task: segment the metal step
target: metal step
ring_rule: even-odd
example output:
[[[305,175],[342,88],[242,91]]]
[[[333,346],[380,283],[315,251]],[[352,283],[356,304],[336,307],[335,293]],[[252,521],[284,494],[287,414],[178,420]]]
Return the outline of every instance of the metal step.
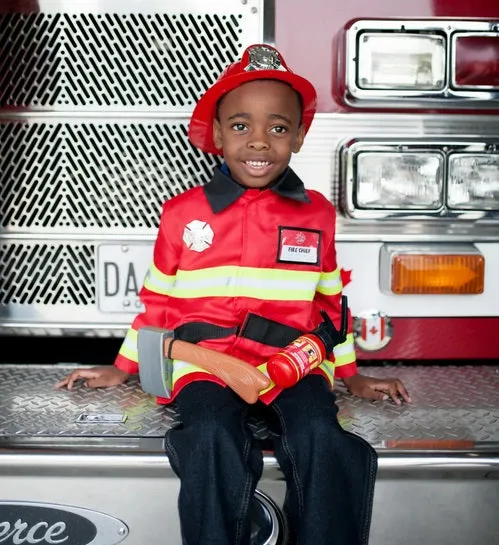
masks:
[[[397,376],[402,380],[413,398],[413,403],[399,406],[390,401],[374,402],[349,395],[339,380],[337,386],[340,423],[344,428],[363,437],[379,450],[397,451],[403,449],[444,450],[490,450],[499,446],[499,365],[454,365],[408,366],[362,367],[362,374],[378,377]],[[42,438],[96,437],[101,438],[162,438],[169,427],[178,423],[178,416],[174,406],[163,406],[156,404],[155,398],[141,390],[136,376],[126,384],[106,389],[92,390],[80,385],[71,391],[54,389],[54,384],[74,368],[69,365],[17,365],[3,364],[0,368],[0,438],[11,441],[33,437]],[[255,418],[251,423],[257,437],[265,438],[267,434],[263,425]]]

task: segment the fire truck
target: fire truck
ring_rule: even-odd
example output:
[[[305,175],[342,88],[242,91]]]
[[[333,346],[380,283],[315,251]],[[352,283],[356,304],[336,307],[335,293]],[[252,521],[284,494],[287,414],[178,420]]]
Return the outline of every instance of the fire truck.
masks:
[[[135,378],[124,385],[103,390],[54,391],[54,383],[76,366],[111,364],[131,320],[142,307],[137,295],[150,263],[162,203],[189,188],[206,182],[220,159],[200,152],[187,139],[188,120],[198,97],[249,44],[275,44],[293,70],[309,79],[318,90],[318,111],[302,149],[290,164],[310,188],[320,190],[337,208],[337,253],[352,314],[359,365],[365,375],[400,377],[412,394],[413,404],[399,406],[353,398],[338,384],[339,419],[345,428],[366,438],[378,451],[379,463],[370,539],[371,545],[464,544],[484,545],[499,544],[499,281],[499,4],[493,0],[373,0],[209,0],[0,0],[0,336],[3,348],[0,369],[0,544],[156,545],[181,543],[177,511],[178,482],[162,449],[164,432],[179,421],[174,406],[160,407]],[[286,488],[266,430],[256,416],[250,423],[265,452],[264,472],[254,498],[252,545],[287,544],[287,525],[281,509]]]

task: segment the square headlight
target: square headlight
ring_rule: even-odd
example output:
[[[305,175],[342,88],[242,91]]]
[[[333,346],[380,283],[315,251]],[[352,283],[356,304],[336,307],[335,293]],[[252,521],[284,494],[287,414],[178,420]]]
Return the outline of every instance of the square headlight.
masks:
[[[486,153],[482,154],[462,154],[456,153],[449,156],[448,206],[455,209],[490,210],[499,210],[499,154]]]
[[[391,89],[396,90],[442,90],[445,86],[446,41],[444,36],[434,34],[386,33],[365,32],[359,36],[358,53],[358,69],[357,86],[362,89],[375,90]]]
[[[359,152],[356,159],[356,182],[354,186],[355,202],[356,207],[367,209],[415,209],[438,210],[442,205],[443,167],[444,157],[438,152],[367,152]]]

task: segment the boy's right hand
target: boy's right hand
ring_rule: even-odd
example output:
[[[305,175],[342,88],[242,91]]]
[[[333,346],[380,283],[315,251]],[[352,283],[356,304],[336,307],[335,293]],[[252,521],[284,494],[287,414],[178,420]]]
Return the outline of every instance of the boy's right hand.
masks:
[[[129,374],[121,370],[113,365],[114,366],[99,366],[85,369],[85,368],[76,369],[60,381],[56,383],[55,388],[60,389],[66,387],[68,390],[73,389],[76,381],[83,381],[85,387],[91,388],[108,387],[118,385],[127,381],[129,377]]]

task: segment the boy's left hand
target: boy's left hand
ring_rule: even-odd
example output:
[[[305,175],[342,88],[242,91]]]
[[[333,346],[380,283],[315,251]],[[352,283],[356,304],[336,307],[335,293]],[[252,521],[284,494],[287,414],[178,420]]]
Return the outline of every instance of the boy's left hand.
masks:
[[[349,392],[352,394],[363,398],[375,400],[386,400],[391,398],[396,405],[401,405],[401,398],[409,404],[413,401],[401,381],[396,378],[390,378],[380,379],[358,374],[353,376],[342,379]]]

